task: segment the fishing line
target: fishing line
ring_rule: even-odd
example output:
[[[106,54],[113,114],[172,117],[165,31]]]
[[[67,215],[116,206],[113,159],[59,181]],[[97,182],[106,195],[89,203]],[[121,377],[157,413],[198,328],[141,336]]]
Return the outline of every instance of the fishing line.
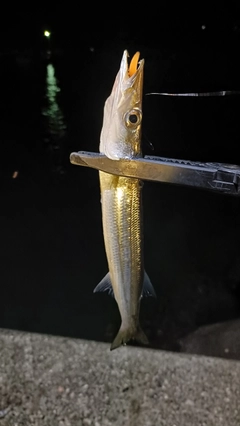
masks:
[[[158,96],[164,96],[185,97],[221,97],[225,96],[238,95],[240,94],[240,90],[234,90],[230,91],[223,91],[203,92],[196,92],[178,93],[158,92],[154,92],[146,93],[145,96],[157,95]],[[146,134],[143,134],[144,138],[147,142],[151,150],[154,151],[154,146],[146,136]]]
[[[152,95],[169,96],[188,97],[208,97],[221,96],[238,95],[240,94],[240,90],[235,90],[237,91],[226,91],[206,92],[200,92],[180,93],[174,93],[160,92],[156,92],[146,93],[145,95],[147,96]]]
[[[142,140],[144,144],[148,146],[151,150],[151,151],[155,151],[153,150],[155,149],[153,144],[146,135],[145,131],[144,133],[143,131],[143,136]]]

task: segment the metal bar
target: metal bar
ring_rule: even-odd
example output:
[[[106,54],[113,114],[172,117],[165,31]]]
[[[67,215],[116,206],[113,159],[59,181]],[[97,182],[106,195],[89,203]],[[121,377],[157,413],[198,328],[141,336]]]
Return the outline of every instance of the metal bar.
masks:
[[[203,163],[191,161],[151,156],[146,156],[143,158],[112,160],[101,154],[89,152],[81,151],[70,154],[70,163],[93,168],[109,173],[122,176],[137,178],[144,180],[154,181],[192,187],[196,187],[220,192],[232,195],[240,195],[239,178],[240,180],[240,166],[236,165],[220,163]]]

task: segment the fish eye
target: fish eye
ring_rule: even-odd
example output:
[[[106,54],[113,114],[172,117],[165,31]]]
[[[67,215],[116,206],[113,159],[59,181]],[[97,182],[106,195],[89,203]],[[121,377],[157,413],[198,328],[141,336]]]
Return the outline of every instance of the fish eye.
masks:
[[[136,127],[141,123],[142,117],[141,111],[138,109],[136,108],[129,111],[125,114],[125,123],[127,127]]]

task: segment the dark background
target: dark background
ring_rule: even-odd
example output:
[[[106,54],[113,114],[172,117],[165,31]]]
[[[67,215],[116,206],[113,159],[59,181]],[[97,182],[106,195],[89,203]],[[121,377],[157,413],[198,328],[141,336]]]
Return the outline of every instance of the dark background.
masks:
[[[177,92],[229,90],[240,90],[239,48],[240,44],[240,21],[234,11],[217,19],[158,19],[154,11],[140,20],[123,24],[98,20],[97,26],[91,22],[90,8],[80,17],[60,6],[56,9],[50,7],[21,11],[18,20],[7,14],[1,30],[0,55],[0,137],[1,149],[0,274],[1,292],[0,327],[106,341],[111,342],[118,329],[120,321],[116,302],[105,294],[93,294],[93,289],[107,272],[107,266],[103,242],[98,174],[95,170],[73,166],[69,161],[70,153],[77,150],[98,151],[104,103],[110,92],[125,48],[132,55],[138,49],[145,60],[143,115],[143,153],[147,154],[201,161],[215,161],[240,164],[238,149],[240,137],[240,97],[212,98],[171,98],[144,95],[150,92]],[[150,347],[179,350],[179,339],[203,325],[240,318],[240,252],[239,248],[240,226],[240,199],[206,191],[163,184],[146,182],[143,189],[144,209],[145,265],[157,294],[157,300],[147,299],[142,301],[141,322],[150,340]],[[51,31],[50,41],[43,37],[44,28]],[[149,27],[143,26],[146,19],[153,24]],[[83,20],[90,24],[87,29],[82,26]]]

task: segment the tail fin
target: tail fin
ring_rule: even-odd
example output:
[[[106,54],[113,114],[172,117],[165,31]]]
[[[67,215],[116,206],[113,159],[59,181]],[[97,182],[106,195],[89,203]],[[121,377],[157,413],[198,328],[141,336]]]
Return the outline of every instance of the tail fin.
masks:
[[[113,350],[121,346],[122,345],[126,345],[127,342],[131,340],[136,340],[136,341],[145,345],[149,344],[148,338],[147,337],[139,325],[138,328],[134,330],[130,328],[128,329],[124,328],[121,324],[120,330],[119,330],[117,335],[111,345],[111,350]]]

